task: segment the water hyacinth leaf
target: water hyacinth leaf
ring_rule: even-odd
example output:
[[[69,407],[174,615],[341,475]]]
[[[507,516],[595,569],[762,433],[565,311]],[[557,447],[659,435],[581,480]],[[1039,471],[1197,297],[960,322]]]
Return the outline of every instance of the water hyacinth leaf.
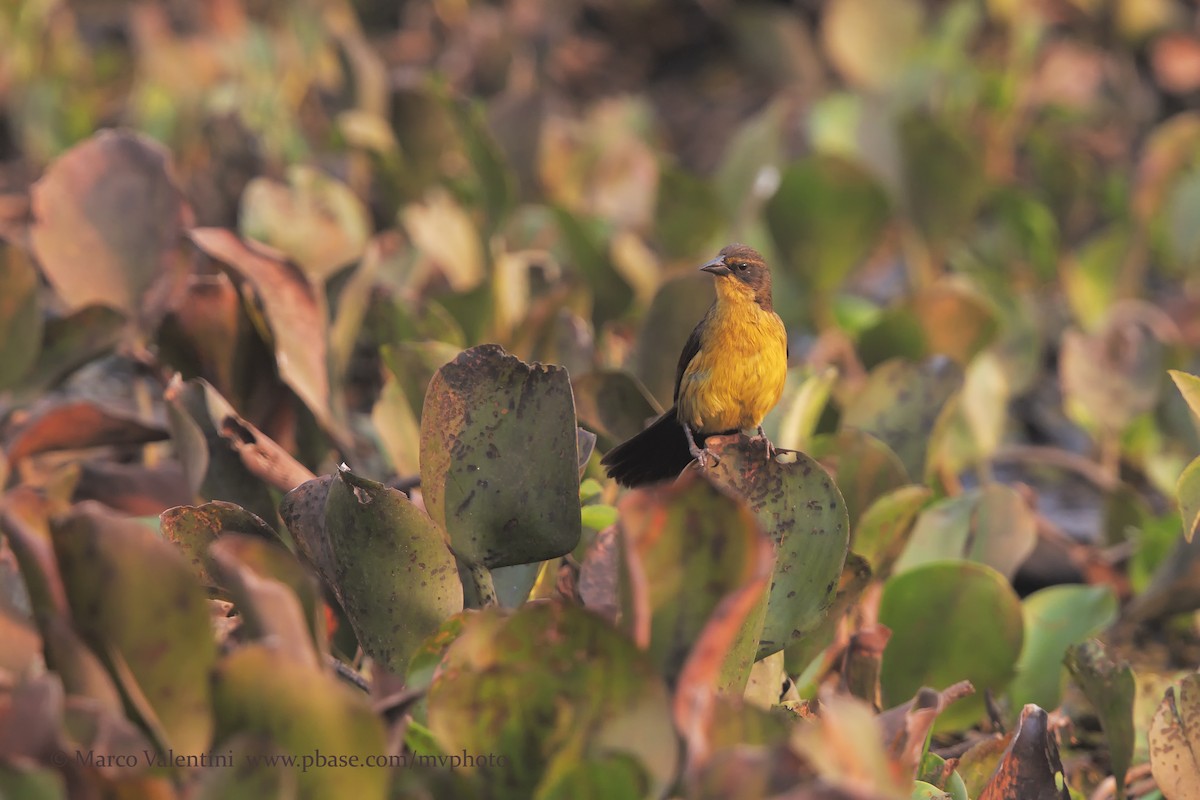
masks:
[[[429,385],[421,421],[421,477],[425,503],[431,516],[449,532],[457,557],[491,568],[551,559],[574,550],[581,532],[575,409],[567,371],[553,365],[526,364],[494,344],[469,349],[438,371]]]
[[[415,342],[402,342],[392,345],[386,345],[380,348],[381,359],[391,375],[395,377],[411,408],[419,415],[423,406],[429,383],[440,368],[460,354],[461,348],[444,342],[436,341],[419,341]]]
[[[979,695],[956,703],[939,717],[937,728],[944,730],[960,729],[972,725],[983,711],[983,691],[1002,689],[1013,676],[1023,642],[1023,622],[1020,601],[1006,579],[990,567],[970,562],[931,562],[892,577],[884,586],[879,612],[879,622],[892,629],[893,635],[884,654],[881,676],[881,688],[885,707],[895,705],[913,696],[922,686],[943,687],[964,679],[973,683]],[[990,621],[986,626],[978,624],[982,618]]]
[[[186,275],[188,263],[181,251],[182,234],[192,223],[192,213],[174,179],[167,149],[146,137],[132,132],[105,130],[75,146],[53,163],[32,191],[33,224],[30,230],[30,243],[47,278],[71,311],[95,304],[110,307],[150,329],[157,323]]]
[[[923,781],[914,781],[911,800],[953,800],[951,794],[937,787]]]
[[[674,380],[678,359],[691,332],[713,302],[715,295],[712,279],[698,272],[665,280],[652,300],[639,332],[632,362],[632,372],[663,409],[673,405]]]
[[[727,145],[720,164],[713,179],[713,185],[723,210],[722,219],[732,220],[734,233],[744,230],[746,223],[757,214],[762,203],[776,187],[780,167],[784,160],[783,136],[787,110],[786,103],[776,100],[740,126]]]
[[[0,528],[20,570],[21,584],[27,594],[33,618],[41,636],[41,657],[49,668],[54,670],[68,693],[94,701],[96,707],[120,715],[125,711],[120,695],[107,670],[71,625],[69,604],[54,552],[50,530],[51,502],[30,488],[16,487],[0,498]]]
[[[494,754],[505,758],[488,759],[474,768],[499,800],[533,798],[540,787],[553,785],[557,774],[571,770],[581,760],[627,755],[639,762],[650,782],[644,797],[661,797],[675,778],[679,755],[666,686],[645,654],[600,617],[581,608],[545,602],[509,612],[488,609],[472,617],[448,649],[428,694],[428,725],[443,752],[449,753]],[[525,723],[529,719],[542,720],[537,726]]]
[[[259,517],[235,504],[221,501],[217,501],[197,506],[185,506],[170,508],[159,515],[160,529],[164,538],[179,547],[191,562],[193,574],[206,586],[217,586],[210,572],[211,563],[208,559],[208,548],[221,535],[228,532],[252,535],[267,541],[279,542],[278,534]]]
[[[714,241],[713,232],[719,229],[723,222],[721,200],[713,183],[670,164],[662,164],[655,213],[655,238],[665,255],[680,258],[699,258],[708,249],[720,248],[720,244]]]
[[[866,384],[844,407],[842,422],[843,428],[858,428],[875,436],[894,450],[910,476],[923,476],[929,438],[943,406],[962,385],[962,371],[951,361],[943,357],[933,357],[917,364],[898,359],[885,362],[871,370]]]
[[[331,475],[325,475],[300,485],[285,495],[280,504],[279,513],[292,537],[298,551],[326,582],[336,590],[336,571],[332,548],[326,526],[326,506],[330,489],[335,478]]]
[[[838,370],[833,367],[828,367],[820,372],[807,376],[794,392],[786,393],[777,407],[781,409],[777,432],[773,439],[774,444],[781,449],[807,450],[827,405],[838,377]]]
[[[479,287],[486,277],[486,259],[479,233],[469,213],[459,205],[450,193],[442,189],[434,189],[428,193],[424,202],[412,203],[399,212],[400,222],[424,259],[410,280],[427,279],[431,272],[440,273],[454,292],[463,293]]]
[[[855,428],[844,428],[834,434],[819,435],[812,440],[807,452],[832,474],[845,500],[852,529],[858,525],[862,512],[880,497],[910,483],[905,466],[890,447],[872,434]]]
[[[272,741],[270,737],[256,734],[243,733],[234,735],[224,743],[225,751],[238,754],[231,765],[215,767],[204,770],[196,785],[195,800],[290,800],[298,796],[300,771],[291,769],[279,769],[271,759],[286,755]]]
[[[1068,647],[1064,662],[1075,683],[1083,692],[1097,713],[1107,741],[1118,798],[1124,798],[1125,775],[1132,761],[1136,736],[1133,717],[1136,687],[1133,672],[1127,662],[1116,662],[1109,654],[1105,645],[1096,639]]]
[[[1126,225],[1114,224],[1093,235],[1077,248],[1066,260],[1062,277],[1062,283],[1070,308],[1082,327],[1088,331],[1094,331],[1101,327],[1110,310],[1120,296],[1121,289],[1119,282],[1132,245],[1132,230]]]
[[[912,221],[930,246],[940,248],[964,232],[974,219],[988,187],[984,171],[982,143],[951,126],[946,119],[923,110],[907,112],[899,121],[897,131],[903,169],[906,206]]]
[[[799,274],[822,295],[837,289],[849,274],[872,250],[888,222],[889,204],[885,191],[869,172],[854,163],[835,156],[817,155],[795,162],[783,171],[779,188],[766,205],[765,216],[772,238],[785,262],[779,265]]]
[[[1191,798],[1196,786],[1200,786],[1200,674],[1192,674],[1183,678],[1177,689],[1169,687],[1149,726],[1150,763],[1155,781],[1165,797]]]
[[[1191,542],[1200,528],[1200,456],[1189,463],[1180,476],[1176,486],[1176,496],[1180,511],[1186,541]]]
[[[924,510],[918,518],[906,548],[895,566],[896,573],[935,561],[960,558],[986,564],[1010,579],[1033,550],[1037,539],[1035,515],[1022,496],[1005,484],[991,483],[980,489],[969,490],[958,496],[937,501]]]
[[[38,273],[23,250],[0,239],[0,390],[12,387],[29,371],[37,360],[41,349],[44,322],[38,291]]]
[[[290,658],[286,653],[260,644],[250,644],[239,647],[217,664],[213,680],[213,706],[217,720],[216,751],[230,750],[233,741],[245,741],[239,734],[268,738],[281,752],[299,757],[315,758],[315,754],[355,757],[360,767],[338,764],[313,765],[308,770],[296,770],[299,799],[349,796],[380,800],[387,796],[388,769],[362,767],[368,759],[387,752],[382,722],[370,707],[367,698],[325,672]],[[235,752],[235,765],[244,762]]]
[[[962,778],[941,756],[931,752],[926,752],[923,757],[918,772],[918,779],[945,793],[950,800],[969,800],[969,795]]]
[[[262,538],[228,533],[210,546],[209,553],[215,571],[229,591],[250,635],[270,642],[288,653],[297,662],[319,667],[328,650],[324,602],[316,579],[285,548]]]
[[[994,774],[979,796],[979,800],[1006,800],[1011,797],[1032,800],[1071,800],[1071,793],[1068,787],[1054,732],[1049,729],[1047,712],[1036,705],[1026,705],[1022,710],[1018,727]]]
[[[41,351],[36,361],[22,379],[20,389],[13,393],[22,399],[27,396],[31,399],[46,389],[56,385],[70,373],[114,348],[121,340],[124,324],[123,319],[119,312],[102,306],[88,306],[66,316],[46,320],[42,337]]]
[[[1192,412],[1198,420],[1200,425],[1200,377],[1177,370],[1167,370],[1170,376]]]
[[[87,400],[76,400],[46,405],[39,409],[32,409],[19,426],[4,433],[3,446],[9,461],[15,463],[30,456],[49,451],[79,449],[109,445],[139,445],[167,438],[167,430],[126,411],[105,407]]]
[[[839,0],[830,4],[821,30],[824,49],[840,73],[852,84],[865,89],[885,89],[901,78],[910,53],[919,43],[923,24],[923,14],[920,4],[907,0],[892,3],[887,0]]]
[[[1149,328],[1137,320],[1112,316],[1101,331],[1091,335],[1075,329],[1067,329],[1062,336],[1059,358],[1059,373],[1065,409],[1072,418],[1084,427],[1106,437],[1120,435],[1137,416],[1153,409],[1158,402],[1165,354],[1163,345]]]
[[[238,505],[262,519],[275,520],[275,503],[267,486],[253,475],[222,434],[223,420],[238,418],[232,406],[208,384],[201,380],[192,380],[185,383],[175,380],[167,387],[164,396],[169,427],[188,484],[192,492],[204,499],[227,501]]]
[[[710,438],[705,445],[721,460],[711,471],[715,479],[743,497],[776,547],[776,561],[758,653],[758,659],[774,653],[819,624],[834,597],[848,549],[849,525],[845,502],[829,474],[809,456],[793,451],[781,452],[767,460],[764,449],[741,436]]]
[[[1046,588],[1033,593],[1022,601],[1025,637],[1016,675],[1007,690],[1013,707],[1022,707],[1031,703],[1047,709],[1057,708],[1061,701],[1067,674],[1062,663],[1069,646],[1074,645],[1103,630],[1117,618],[1117,600],[1111,588],[1103,586],[1064,585]]]
[[[287,169],[287,184],[264,177],[253,178],[243,190],[238,221],[239,232],[243,237],[261,242],[282,252],[316,283],[320,284],[363,254],[370,234],[367,211],[364,205],[345,184],[308,166],[294,165]]]
[[[993,341],[998,330],[999,322],[996,311],[986,297],[973,287],[961,281],[942,280],[925,289],[911,299],[907,307],[923,330],[928,354],[943,354],[964,366]]]
[[[867,508],[854,528],[851,544],[853,551],[868,561],[875,576],[885,578],[891,574],[894,564],[906,547],[918,516],[933,497],[933,491],[926,487],[913,485],[900,487],[881,496]]]
[[[156,719],[142,721],[157,728],[163,745],[183,754],[208,752],[212,730],[209,676],[216,654],[209,623],[205,593],[190,573],[184,556],[139,523],[111,515],[95,504],[84,503],[51,526],[54,548],[73,618],[82,635],[106,661],[120,660],[137,686],[125,688],[144,697]],[[117,669],[118,682],[125,682]]]
[[[330,407],[330,385],[326,335],[328,324],[325,297],[299,269],[276,251],[253,242],[244,241],[231,231],[217,228],[196,228],[189,232],[190,238],[202,251],[223,264],[249,283],[262,306],[270,331],[280,377],[296,394],[329,433],[338,433]]]
[[[659,415],[661,411],[638,380],[627,372],[616,370],[594,370],[578,377],[572,384],[579,420],[615,441],[622,441],[642,431],[648,421]]]
[[[400,492],[342,469],[331,482],[325,508],[325,526],[334,568],[334,587],[364,651],[394,672],[402,672],[415,649],[448,618],[462,610],[463,593],[455,560],[438,526]]]
[[[630,570],[648,578],[642,587],[623,587],[622,595],[648,604],[645,609],[626,608],[625,615],[630,619],[648,613],[649,635],[647,654],[670,685],[674,685],[687,657],[712,614],[727,595],[752,579],[759,549],[767,542],[754,515],[744,503],[694,471],[688,471],[676,484],[629,492],[621,498],[619,527],[627,556],[637,565]]]
[[[564,208],[557,207],[552,209],[569,259],[576,265],[593,293],[594,305],[592,319],[594,326],[598,329],[607,321],[617,318],[627,310],[634,297],[633,289],[623,276],[617,271],[609,254],[603,243],[607,238],[602,231]]]

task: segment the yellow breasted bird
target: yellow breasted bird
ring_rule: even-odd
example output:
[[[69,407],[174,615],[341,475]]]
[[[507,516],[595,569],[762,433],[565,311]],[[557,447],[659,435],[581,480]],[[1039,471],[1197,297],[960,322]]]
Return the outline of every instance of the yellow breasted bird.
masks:
[[[673,407],[638,434],[612,449],[602,460],[609,476],[629,487],[675,478],[693,459],[707,467],[711,454],[702,448],[706,436],[755,428],[770,452],[774,452],[761,427],[762,420],[780,399],[786,378],[788,348],[785,326],[773,309],[770,272],[761,254],[746,245],[735,244],[725,247],[715,259],[699,268],[715,276],[716,300],[688,338],[677,366]]]

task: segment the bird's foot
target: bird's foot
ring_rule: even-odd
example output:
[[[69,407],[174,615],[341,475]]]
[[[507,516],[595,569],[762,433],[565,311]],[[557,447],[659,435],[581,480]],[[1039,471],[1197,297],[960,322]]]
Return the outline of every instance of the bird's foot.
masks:
[[[712,452],[697,445],[692,432],[689,426],[684,425],[684,429],[689,447],[689,451],[702,470],[715,466],[719,463],[719,458]]]
[[[765,447],[767,460],[771,460],[775,457],[777,450],[773,444],[766,435],[761,425],[757,427],[757,434],[749,439],[750,443],[754,445],[762,445]]]

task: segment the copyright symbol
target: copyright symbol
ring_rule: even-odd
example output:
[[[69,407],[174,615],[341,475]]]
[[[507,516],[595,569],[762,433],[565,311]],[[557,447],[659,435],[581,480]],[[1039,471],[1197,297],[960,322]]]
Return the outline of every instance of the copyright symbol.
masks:
[[[69,760],[67,753],[61,750],[57,750],[51,755],[50,760],[52,764],[57,767],[62,767],[67,765]]]

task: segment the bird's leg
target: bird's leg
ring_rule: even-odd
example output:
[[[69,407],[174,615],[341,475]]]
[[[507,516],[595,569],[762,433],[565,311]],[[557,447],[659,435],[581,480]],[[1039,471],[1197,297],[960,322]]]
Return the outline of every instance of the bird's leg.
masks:
[[[758,425],[756,435],[749,440],[754,444],[762,443],[765,447],[768,460],[773,459],[776,453],[776,449],[772,443],[766,435],[762,426]]]
[[[705,448],[699,447],[695,441],[692,430],[689,425],[685,423],[683,427],[688,444],[690,454],[695,458],[702,469],[706,468],[717,463],[716,457],[709,451]]]

